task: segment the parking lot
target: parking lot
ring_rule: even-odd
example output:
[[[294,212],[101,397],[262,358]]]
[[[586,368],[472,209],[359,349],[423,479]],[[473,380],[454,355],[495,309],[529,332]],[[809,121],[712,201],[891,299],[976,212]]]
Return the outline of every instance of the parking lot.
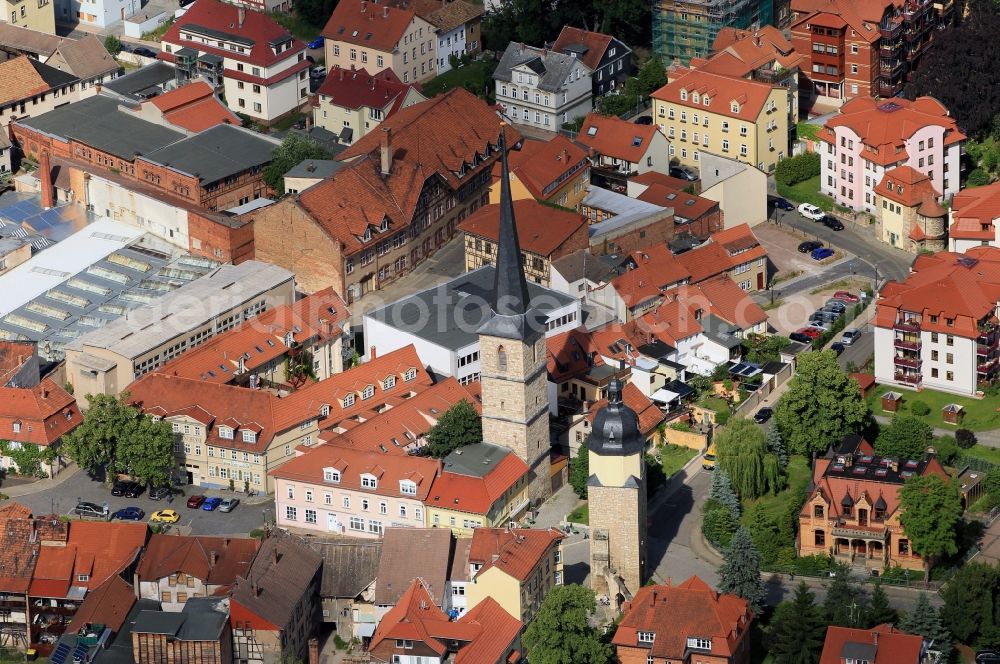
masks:
[[[184,534],[209,535],[247,535],[250,531],[263,525],[266,519],[273,524],[274,516],[274,503],[271,497],[256,497],[248,499],[242,494],[226,491],[202,490],[198,487],[185,487],[185,495],[175,495],[173,502],[150,500],[145,492],[138,498],[112,497],[110,488],[101,482],[93,481],[83,471],[77,471],[72,477],[56,486],[40,492],[11,499],[30,508],[35,515],[54,513],[62,515],[69,515],[79,501],[86,501],[101,505],[107,503],[110,514],[129,505],[145,510],[147,522],[153,511],[170,508],[178,512],[182,519],[173,527]],[[185,505],[188,496],[197,494],[238,498],[242,501],[231,513],[210,512],[199,509],[189,509]]]

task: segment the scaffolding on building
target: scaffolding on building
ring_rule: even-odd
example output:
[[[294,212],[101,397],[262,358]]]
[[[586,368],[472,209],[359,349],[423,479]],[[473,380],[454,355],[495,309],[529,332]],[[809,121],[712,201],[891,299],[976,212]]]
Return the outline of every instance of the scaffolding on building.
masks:
[[[652,35],[653,50],[668,66],[675,61],[685,65],[693,58],[707,57],[720,30],[726,26],[744,29],[774,24],[774,0],[653,0]]]

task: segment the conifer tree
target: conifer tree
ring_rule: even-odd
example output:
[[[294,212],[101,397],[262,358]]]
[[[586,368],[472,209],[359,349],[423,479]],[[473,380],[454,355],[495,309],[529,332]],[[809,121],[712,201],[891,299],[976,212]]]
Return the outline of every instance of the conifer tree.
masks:
[[[764,585],[761,578],[760,555],[755,546],[748,531],[744,527],[739,527],[724,555],[724,562],[719,571],[720,578],[719,589],[722,593],[734,594],[748,601],[751,610],[756,614],[760,614],[764,596]]]

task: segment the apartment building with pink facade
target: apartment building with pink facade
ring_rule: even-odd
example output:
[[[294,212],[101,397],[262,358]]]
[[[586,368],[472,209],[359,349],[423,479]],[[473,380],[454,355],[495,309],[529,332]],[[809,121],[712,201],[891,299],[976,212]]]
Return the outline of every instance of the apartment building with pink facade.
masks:
[[[425,525],[424,503],[440,470],[440,462],[434,459],[398,454],[355,450],[328,443],[313,448],[270,472],[275,484],[276,517],[278,526],[300,528],[321,533],[347,534],[358,537],[381,538],[386,527],[421,527]]]
[[[868,97],[859,97],[846,102],[837,114],[828,120],[819,134],[818,152],[821,158],[821,192],[832,197],[837,204],[875,215],[879,199],[874,191],[887,173],[900,166],[908,166],[928,176],[937,194],[947,201],[959,190],[962,147],[966,137],[958,128],[946,107],[932,97],[921,97],[912,101],[900,98],[879,100]]]

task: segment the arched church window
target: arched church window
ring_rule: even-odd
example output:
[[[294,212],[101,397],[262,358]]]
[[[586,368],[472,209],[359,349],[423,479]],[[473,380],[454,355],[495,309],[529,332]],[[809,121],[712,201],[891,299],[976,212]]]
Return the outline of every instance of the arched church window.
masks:
[[[500,371],[507,371],[507,355],[504,346],[500,345],[498,348],[497,354],[498,360],[498,367]]]

